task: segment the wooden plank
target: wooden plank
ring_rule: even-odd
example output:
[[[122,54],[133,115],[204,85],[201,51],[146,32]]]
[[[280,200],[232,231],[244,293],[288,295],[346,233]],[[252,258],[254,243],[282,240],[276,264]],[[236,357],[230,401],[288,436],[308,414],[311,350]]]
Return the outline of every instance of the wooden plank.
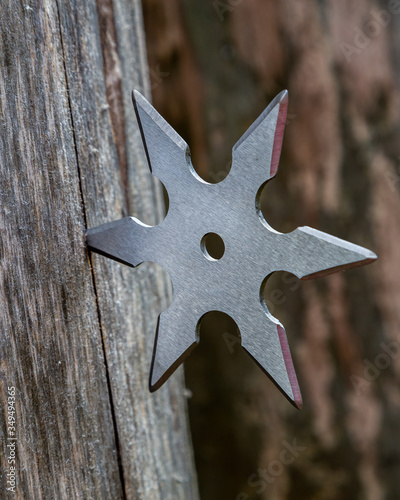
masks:
[[[89,227],[125,216],[129,206],[133,209],[130,215],[138,216],[149,223],[158,223],[162,217],[163,207],[161,190],[149,172],[136,122],[130,95],[133,86],[145,92],[147,86],[146,61],[143,45],[143,32],[139,2],[126,2],[124,6],[105,0],[98,0],[97,5],[100,16],[100,33],[94,0],[83,3],[76,1],[64,2],[61,20],[65,51],[69,89],[84,203]],[[93,259],[96,287],[118,436],[119,452],[121,456],[125,491],[128,498],[158,499],[197,498],[197,489],[187,421],[182,371],[156,395],[148,392],[148,380],[155,328],[158,313],[167,306],[169,282],[163,271],[152,264],[133,270],[94,254]],[[125,147],[116,149],[109,137],[126,137]],[[100,40],[103,41],[104,68],[100,70],[101,59]]]
[[[16,462],[17,498],[47,499],[52,498],[121,498],[122,493],[96,301],[84,240],[85,223],[82,211],[78,172],[68,98],[56,1],[20,2],[5,0],[0,4],[0,112],[1,116],[0,151],[0,229],[0,348],[1,408],[0,412],[1,440],[1,497],[6,498],[6,474],[11,470],[6,458],[10,455],[6,409],[7,387],[14,386],[16,391]]]
[[[112,39],[104,43],[108,28],[101,23],[107,2],[100,0],[53,2],[46,1],[16,5],[10,0],[0,5],[1,128],[0,229],[0,330],[1,426],[3,451],[0,457],[2,489],[6,484],[7,463],[6,386],[15,385],[17,394],[17,498],[132,498],[155,499],[198,498],[187,423],[182,371],[157,395],[149,395],[147,383],[157,313],[167,304],[168,282],[160,268],[153,266],[134,271],[100,257],[94,256],[92,273],[84,242],[84,228],[126,215],[129,205],[134,202],[136,214],[144,214],[154,221],[161,220],[162,197],[147,169],[138,133],[126,134],[126,154],[121,147],[125,118],[132,128],[133,110],[125,88],[123,106],[125,113],[118,124],[117,101],[110,99],[110,79],[118,75],[118,69],[107,63]],[[135,16],[129,50],[133,70],[139,74],[143,86],[146,64],[142,46],[138,42],[142,30],[139,4],[129,2],[128,11]],[[127,179],[135,182],[140,198],[133,200]],[[127,45],[118,47],[128,61]]]

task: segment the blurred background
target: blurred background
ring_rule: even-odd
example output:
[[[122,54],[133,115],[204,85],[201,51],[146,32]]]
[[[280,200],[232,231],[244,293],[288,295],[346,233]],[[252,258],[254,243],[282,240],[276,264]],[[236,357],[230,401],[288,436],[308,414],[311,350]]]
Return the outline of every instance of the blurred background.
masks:
[[[279,91],[289,89],[289,109],[278,176],[263,190],[263,212],[270,225],[284,233],[306,224],[376,251],[380,259],[372,265],[304,283],[288,273],[276,273],[269,281],[264,294],[270,310],[285,325],[304,401],[304,410],[295,410],[240,348],[234,322],[221,313],[209,313],[202,323],[200,344],[185,363],[186,382],[192,396],[188,399],[192,436],[202,500],[240,500],[259,499],[334,500],[339,499],[396,500],[400,498],[400,253],[400,101],[400,1],[344,0],[144,0],[143,4],[153,101],[155,107],[191,146],[193,163],[199,174],[212,183],[222,180],[229,171],[232,146]]]

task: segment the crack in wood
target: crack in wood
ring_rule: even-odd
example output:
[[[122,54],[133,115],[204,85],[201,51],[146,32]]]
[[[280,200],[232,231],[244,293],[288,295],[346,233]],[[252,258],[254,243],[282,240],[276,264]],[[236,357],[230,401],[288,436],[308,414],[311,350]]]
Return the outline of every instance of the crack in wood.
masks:
[[[124,500],[127,498],[125,484],[123,467],[120,444],[117,425],[115,411],[115,407],[112,394],[109,369],[107,359],[105,342],[102,324],[100,307],[93,264],[91,255],[89,258],[93,288],[96,304],[100,336],[104,359],[105,372],[111,412],[117,457],[118,467],[122,490]],[[87,230],[87,217],[82,186],[82,176],[79,161],[79,157],[72,108],[66,64],[66,60],[64,42],[62,30],[59,4],[58,0],[56,0],[57,13],[59,25],[65,81],[67,92],[68,107],[70,116],[76,160],[79,184],[79,192],[81,201],[82,213],[84,221],[84,226]]]

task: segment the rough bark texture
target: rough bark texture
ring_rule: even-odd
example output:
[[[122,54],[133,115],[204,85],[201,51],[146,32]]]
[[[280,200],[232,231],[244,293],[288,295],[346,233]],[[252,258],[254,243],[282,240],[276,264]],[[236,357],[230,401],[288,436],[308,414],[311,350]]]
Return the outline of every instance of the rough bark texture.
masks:
[[[398,260],[400,249],[399,140],[400,125],[399,56],[400,2],[368,0],[284,0],[230,0],[205,2],[201,0],[144,0],[144,9],[150,68],[157,68],[166,77],[153,81],[155,106],[192,146],[194,164],[206,178],[220,181],[229,169],[231,147],[275,95],[284,88],[289,89],[289,112],[279,175],[264,190],[263,210],[267,219],[275,229],[288,232],[298,225],[309,225],[373,249],[380,257],[375,265],[303,284],[293,277],[280,272],[268,283],[266,299],[270,309],[286,326],[303,395],[305,409],[300,413],[291,408],[275,388],[237,347],[232,323],[225,317],[208,317],[201,328],[201,343],[186,363],[187,382],[194,394],[189,406],[202,499],[217,499],[341,499],[394,500],[400,497],[399,465],[400,367],[400,280]],[[294,443],[300,448],[290,451]]]
[[[131,214],[155,224],[163,214],[162,192],[148,171],[130,100],[130,91],[135,87],[149,95],[140,3],[132,0],[5,1],[0,4],[0,381],[0,428],[1,432],[0,485],[2,498],[40,499],[61,498],[197,499],[196,482],[187,425],[185,393],[181,370],[165,387],[152,396],[148,391],[148,376],[157,315],[167,304],[170,284],[162,270],[153,266],[133,271],[104,258],[87,255],[84,236],[86,228]],[[16,387],[16,441],[9,440],[11,434],[8,387]],[[16,494],[6,491],[11,465],[8,461],[13,441],[16,445]]]

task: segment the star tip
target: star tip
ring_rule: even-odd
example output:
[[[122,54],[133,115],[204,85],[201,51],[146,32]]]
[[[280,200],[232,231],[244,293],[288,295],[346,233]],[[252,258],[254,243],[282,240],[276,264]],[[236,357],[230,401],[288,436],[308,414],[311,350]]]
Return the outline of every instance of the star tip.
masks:
[[[133,104],[136,110],[140,107],[141,109],[146,110],[147,110],[150,105],[146,98],[137,90],[133,88],[131,95]]]
[[[132,99],[134,101],[138,98],[143,97],[141,93],[138,91],[139,90],[133,89],[131,93]]]
[[[159,389],[166,383],[172,372],[171,370],[168,370],[161,374],[160,375],[161,371],[154,365],[154,361],[153,360],[153,365],[150,371],[148,387],[150,392],[153,393],[157,391]]]
[[[284,102],[288,101],[289,94],[287,89],[285,89],[278,94],[279,102]]]
[[[151,375],[150,377],[148,387],[149,388],[149,392],[152,393],[156,392],[163,384],[165,380],[164,380],[161,378],[155,381],[153,381]]]
[[[300,396],[295,398],[293,401],[294,406],[299,410],[302,410],[303,408],[303,402],[301,396],[300,394]]]
[[[296,378],[290,377],[291,381],[292,396],[291,401],[291,402],[296,409],[301,410],[303,409],[303,404],[302,397],[299,385],[297,380],[297,376]]]
[[[290,385],[291,393],[287,390],[283,391],[289,400],[297,409],[301,410],[303,406],[302,398],[300,389],[295,371],[286,336],[285,330],[281,324],[277,324],[277,329],[281,346],[284,361],[286,369],[288,380]]]
[[[369,250],[365,249],[364,248],[364,252],[362,254],[362,258],[361,258],[357,261],[354,262],[353,266],[348,266],[351,267],[355,267],[362,266],[370,264],[374,262],[378,259],[378,256],[373,252]]]
[[[266,115],[267,114],[274,108],[279,107],[280,109],[280,114],[282,114],[282,112],[286,112],[285,110],[287,109],[288,103],[288,92],[287,90],[283,90],[278,94],[276,96],[272,102],[270,104],[266,111]]]

